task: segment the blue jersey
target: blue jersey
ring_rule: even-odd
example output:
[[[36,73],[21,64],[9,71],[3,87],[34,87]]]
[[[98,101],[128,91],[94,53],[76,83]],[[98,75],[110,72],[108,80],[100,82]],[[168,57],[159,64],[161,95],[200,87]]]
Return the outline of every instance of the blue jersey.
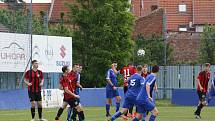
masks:
[[[140,91],[142,86],[145,82],[145,78],[140,75],[141,74],[136,73],[135,74],[131,76],[128,80],[128,91],[126,93],[125,97],[132,98],[136,99],[136,98]]]
[[[148,95],[146,89],[146,85],[149,85],[150,87],[150,94],[152,92],[155,84],[156,78],[157,77],[153,74],[151,74],[147,76],[146,81],[146,82],[141,89],[138,95],[136,100],[139,102],[146,102],[148,98]]]
[[[211,88],[214,89],[215,89],[215,77],[211,79]]]
[[[156,81],[156,75],[152,74],[149,74],[146,79],[146,82],[149,86],[150,84],[150,93],[152,97],[152,92],[153,92]]]
[[[107,72],[106,76],[106,80],[110,80],[114,86],[117,86],[117,81],[118,83],[117,78],[117,76],[112,69],[109,69]],[[113,88],[108,82],[106,88],[106,89],[111,90],[113,90]]]

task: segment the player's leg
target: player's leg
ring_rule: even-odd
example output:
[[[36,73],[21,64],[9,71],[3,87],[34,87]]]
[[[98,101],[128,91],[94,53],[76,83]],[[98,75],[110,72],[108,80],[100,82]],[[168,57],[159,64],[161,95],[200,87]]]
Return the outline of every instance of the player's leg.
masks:
[[[31,111],[32,121],[34,121],[35,115],[35,110],[36,102],[35,101],[31,101]]]
[[[35,115],[35,105],[36,107],[35,97],[34,93],[33,93],[29,91],[28,93],[30,102],[31,102],[31,111],[32,121],[34,121]]]
[[[133,104],[134,101],[133,100],[129,100],[129,98],[125,98],[123,105],[123,106],[122,110],[117,112],[111,117],[109,121],[113,121],[122,115],[127,113],[129,108],[134,106],[134,102]]]
[[[196,109],[195,113],[197,119],[201,118],[200,113],[201,115],[201,111],[204,106],[206,106],[207,103],[205,99],[206,97],[206,93],[200,92],[198,92],[199,98],[199,105],[198,103],[197,110]]]
[[[132,121],[138,121],[142,119],[143,115],[146,111],[144,107],[144,105],[137,105],[136,108],[136,115]]]
[[[142,121],[145,121],[148,114],[146,113],[149,111],[145,111],[147,112],[143,113]]]
[[[67,111],[67,121],[70,121],[71,115],[71,114],[73,110],[70,106]]]
[[[62,105],[59,109],[55,118],[55,121],[59,121],[59,119],[63,112],[66,107],[67,107],[68,103],[67,101],[64,101]]]
[[[120,117],[122,115],[127,113],[128,109],[126,108],[122,108],[122,110],[115,113],[109,120],[109,121],[113,121]]]
[[[123,89],[124,93],[124,97],[128,89],[128,86],[124,86]],[[125,115],[126,117],[128,114],[128,110]]]
[[[110,114],[110,107],[112,103],[113,93],[113,91],[111,90],[106,90],[106,117],[112,116]]]
[[[38,112],[39,120],[41,120],[41,121],[45,119],[42,119],[42,101],[41,92],[37,92],[39,93],[36,93],[36,99],[38,108]]]
[[[121,96],[120,98],[118,90],[115,90],[114,93],[114,97],[116,97],[116,112],[118,112],[120,108]]]
[[[73,106],[75,106],[75,108],[77,111],[79,117],[79,121],[84,121],[85,119],[85,115],[82,107],[80,103],[79,104],[79,100],[75,100],[75,103],[73,103]]]

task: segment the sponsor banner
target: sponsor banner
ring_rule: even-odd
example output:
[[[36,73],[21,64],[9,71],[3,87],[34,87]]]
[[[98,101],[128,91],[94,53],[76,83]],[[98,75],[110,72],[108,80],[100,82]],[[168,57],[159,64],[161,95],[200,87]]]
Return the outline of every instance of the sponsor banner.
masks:
[[[63,91],[58,89],[43,89],[42,92],[42,106],[45,108],[54,108],[62,106],[63,102]]]
[[[48,36],[40,35],[33,35],[33,39],[32,50],[33,48],[32,58],[38,60],[39,62],[39,69],[40,69],[44,72],[61,72],[61,67],[65,65],[71,66],[72,64],[72,38],[70,37]],[[30,58],[30,36],[27,34],[2,33],[0,33],[0,34],[0,65],[1,63],[0,70],[2,72],[23,72],[25,69],[27,65]]]

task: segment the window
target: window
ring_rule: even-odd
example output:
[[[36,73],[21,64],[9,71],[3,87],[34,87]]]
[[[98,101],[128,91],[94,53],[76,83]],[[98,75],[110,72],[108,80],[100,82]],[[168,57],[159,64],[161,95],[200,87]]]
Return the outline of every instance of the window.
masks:
[[[153,11],[159,8],[158,7],[157,5],[152,5],[151,7],[151,11]]]
[[[179,31],[184,32],[188,31],[187,30],[187,25],[179,25]]]
[[[186,12],[187,10],[186,6],[187,7],[188,6],[184,5],[179,5],[179,12]]]

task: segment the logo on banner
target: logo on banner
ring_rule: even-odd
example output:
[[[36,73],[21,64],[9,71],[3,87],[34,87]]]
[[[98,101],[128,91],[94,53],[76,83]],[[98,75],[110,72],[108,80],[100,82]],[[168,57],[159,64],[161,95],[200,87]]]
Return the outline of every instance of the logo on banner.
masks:
[[[18,43],[14,42],[11,43],[7,46],[2,48],[1,56],[1,60],[13,60],[20,61],[25,60],[25,57],[24,48],[21,47]]]
[[[60,49],[61,53],[60,51],[60,54],[63,59],[66,55],[65,50],[66,52],[66,49],[63,44]]]
[[[35,45],[33,48],[33,59],[39,60],[40,58],[40,51],[39,46]]]
[[[56,61],[56,65],[59,66],[66,66],[64,65],[70,66],[70,63],[72,62],[68,61]],[[64,59],[66,55],[66,51],[65,53],[66,49],[64,45],[63,44],[60,48],[60,55],[62,58],[63,59]]]
[[[45,50],[45,54],[48,60],[51,60],[53,58],[54,52],[52,47],[48,45],[47,49]]]

